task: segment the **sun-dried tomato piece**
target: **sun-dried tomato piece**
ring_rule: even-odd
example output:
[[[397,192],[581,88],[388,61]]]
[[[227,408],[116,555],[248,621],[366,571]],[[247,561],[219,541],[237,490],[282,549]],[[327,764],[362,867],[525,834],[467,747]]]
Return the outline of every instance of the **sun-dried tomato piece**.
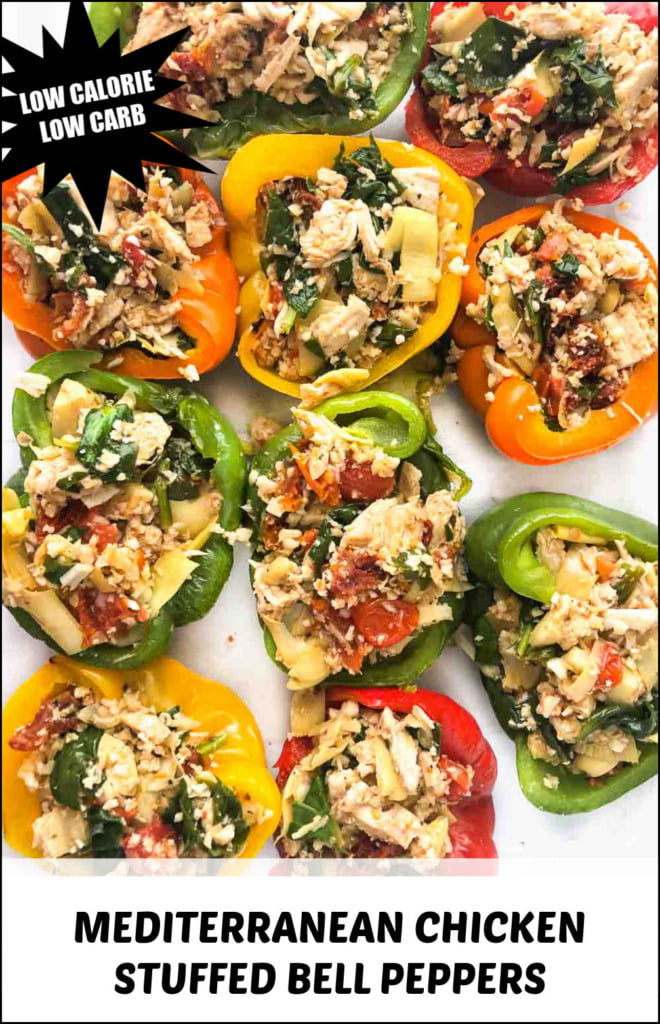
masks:
[[[19,728],[9,741],[9,745],[12,749],[22,751],[31,751],[43,749],[54,736],[63,735],[74,730],[76,721],[75,712],[81,705],[81,701],[74,696],[73,690],[65,690],[56,696],[44,702],[41,706],[32,722]]]

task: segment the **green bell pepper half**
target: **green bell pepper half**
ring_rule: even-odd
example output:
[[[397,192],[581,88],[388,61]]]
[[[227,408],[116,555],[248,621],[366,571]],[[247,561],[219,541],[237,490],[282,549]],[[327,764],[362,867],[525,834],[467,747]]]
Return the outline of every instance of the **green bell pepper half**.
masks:
[[[413,26],[411,32],[404,37],[389,74],[375,93],[375,110],[358,119],[351,118],[346,103],[334,97],[318,98],[309,104],[283,105],[271,96],[251,90],[239,97],[228,100],[216,106],[222,120],[205,128],[194,128],[185,135],[178,131],[163,133],[185,152],[205,159],[229,158],[252,137],[272,133],[354,135],[368,132],[378,125],[401,103],[409,89],[426,47],[431,4],[427,2],[410,3]],[[134,34],[141,3],[92,2],[90,6],[90,19],[98,41],[101,45],[119,28],[122,48]]]
[[[454,495],[460,499],[471,490],[471,480],[444,452],[440,444],[428,434],[426,421],[422,412],[412,401],[400,395],[377,391],[368,391],[357,394],[339,395],[316,407],[313,412],[327,417],[360,438],[368,438],[391,456],[414,463],[422,474],[421,491],[424,498],[436,491],[454,487]],[[358,675],[343,672],[335,674],[327,682],[327,686],[335,684],[376,687],[403,687],[411,685],[437,660],[462,618],[464,597],[448,594],[443,601],[452,608],[452,619],[428,627],[412,640],[400,654],[368,666]],[[256,477],[273,475],[277,463],[290,457],[290,446],[296,446],[302,439],[302,433],[295,423],[275,435],[253,459],[248,487],[248,507],[256,538],[261,538],[265,506],[257,492]],[[277,648],[268,627],[263,626],[266,651],[277,666],[286,672],[286,667],[277,659]]]
[[[550,602],[555,589],[553,573],[536,558],[533,548],[534,535],[543,527],[558,526],[576,527],[588,534],[598,536],[609,542],[619,539],[625,541],[630,553],[648,561],[657,560],[658,544],[657,527],[644,520],[579,497],[561,494],[540,492],[520,495],[500,504],[478,519],[469,530],[466,542],[466,556],[471,569],[479,579],[494,586],[504,586],[521,596],[546,604]]]
[[[478,638],[475,661],[484,668],[499,660],[496,635],[484,615],[493,600],[493,588],[507,588],[519,596],[546,605],[552,598],[555,588],[552,573],[537,560],[533,548],[533,539],[538,529],[555,525],[578,528],[586,534],[601,537],[608,542],[623,540],[630,553],[648,561],[656,561],[658,556],[658,528],[647,521],[575,496],[541,492],[520,495],[498,505],[478,519],[470,528],[466,540],[466,557],[471,571],[480,583],[468,596],[465,618]],[[526,798],[539,809],[562,815],[588,812],[613,801],[658,773],[658,748],[656,743],[643,743],[638,764],[622,766],[614,775],[595,781],[532,756],[518,721],[519,715],[512,695],[503,690],[498,680],[482,672],[482,680],[500,725],[516,745],[516,758],[519,783]],[[640,721],[636,738],[644,738],[657,731],[657,690],[654,699],[637,708]],[[556,789],[548,788],[543,780],[553,775],[560,781]],[[634,716],[636,710],[620,707],[617,714]],[[591,730],[587,719],[584,735]]]
[[[119,397],[129,390],[135,395],[138,410],[154,410],[184,428],[194,446],[204,458],[214,461],[211,478],[223,497],[218,522],[227,531],[235,530],[240,524],[247,469],[241,443],[232,426],[203,396],[190,393],[179,387],[165,387],[145,381],[122,376],[94,367],[100,359],[98,352],[71,351],[53,353],[36,362],[29,371],[47,376],[54,383],[66,377],[74,379],[94,391]],[[196,570],[154,619],[145,624],[139,639],[134,644],[119,646],[107,643],[94,646],[75,656],[79,661],[105,668],[132,669],[150,662],[170,645],[174,629],[204,617],[215,604],[230,574],[233,563],[233,549],[223,535],[213,533],[205,544]],[[12,410],[14,432],[30,435],[38,449],[52,444],[52,434],[47,409],[47,393],[36,398],[17,388]],[[24,609],[10,608],[10,612],[26,631],[57,651],[57,646]],[[8,485],[16,491],[23,504],[28,504],[23,485],[27,468],[36,456],[32,447],[21,447],[23,469],[14,474]]]

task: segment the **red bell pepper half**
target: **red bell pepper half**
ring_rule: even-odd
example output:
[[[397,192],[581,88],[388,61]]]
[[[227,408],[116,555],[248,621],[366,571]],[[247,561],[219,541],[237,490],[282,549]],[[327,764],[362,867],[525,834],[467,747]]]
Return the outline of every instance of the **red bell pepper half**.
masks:
[[[386,707],[399,714],[409,714],[415,706],[421,707],[432,720],[440,725],[442,755],[461,764],[471,766],[474,772],[470,796],[450,807],[455,819],[449,830],[452,846],[451,859],[496,859],[497,852],[493,839],[495,813],[491,795],[497,775],[497,763],[494,753],[473,716],[448,696],[429,690],[386,690],[378,688],[362,689],[336,686],[328,688],[326,698],[328,705],[337,705],[348,699],[372,710],[381,710]],[[278,772],[277,783],[282,790],[293,769],[313,748],[313,740],[309,737],[288,737],[276,765]]]
[[[507,193],[527,197],[545,196],[555,191],[557,179],[552,171],[531,167],[520,158],[514,163],[502,151],[492,148],[483,140],[473,141],[462,147],[453,147],[442,144],[436,135],[434,117],[418,79],[406,110],[406,129],[413,144],[438,156],[464,177],[475,178],[483,176],[494,187]],[[607,179],[576,187],[569,195],[589,205],[601,205],[613,203],[632,188],[643,181],[658,164],[658,134],[655,128],[633,143],[629,166],[635,173],[613,180]],[[625,14],[647,34],[658,26],[658,7],[656,3],[640,2],[609,2],[604,5],[611,14]],[[482,6],[486,15],[509,20],[508,12],[513,6],[523,10],[529,3],[484,2]],[[448,6],[448,2],[435,2],[431,14],[431,23]],[[422,63],[422,68],[430,61],[430,48]],[[453,7],[467,6],[466,2],[456,2]]]

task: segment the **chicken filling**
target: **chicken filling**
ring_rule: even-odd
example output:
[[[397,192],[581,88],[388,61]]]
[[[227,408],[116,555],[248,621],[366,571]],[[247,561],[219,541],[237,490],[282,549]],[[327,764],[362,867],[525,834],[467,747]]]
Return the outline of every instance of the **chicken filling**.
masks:
[[[598,180],[624,178],[634,173],[634,144],[656,127],[658,116],[658,71],[657,28],[648,35],[630,20],[625,12],[608,13],[604,2],[530,3],[520,9],[513,3],[507,13],[508,21],[485,15],[482,3],[472,3],[460,9],[449,7],[431,25],[432,60],[422,72],[423,87],[442,143],[458,149],[479,140],[515,164],[546,170],[558,179],[558,189],[564,192]]]
[[[258,199],[258,214],[262,243],[261,264],[268,285],[263,290],[261,319],[254,324],[254,355],[261,366],[272,369],[286,380],[309,380],[337,368],[371,369],[385,352],[395,349],[411,337],[434,310],[443,264],[455,238],[456,220],[441,194],[439,172],[434,168],[393,168],[373,142],[349,155],[341,148],[332,168],[320,168],[316,179],[286,178],[264,185]]]
[[[23,291],[30,301],[45,303],[53,313],[53,339],[58,345],[111,352],[127,345],[159,358],[182,357],[197,344],[178,324],[183,289],[201,295],[203,290],[194,266],[200,261],[199,250],[209,243],[220,222],[219,211],[199,182],[182,181],[177,168],[145,167],[146,193],[118,176],[112,174],[100,232],[93,224],[74,184],[68,178],[44,197],[42,173],[31,176],[18,185],[16,196],[5,202],[5,213],[11,223],[2,225],[6,235],[5,260],[11,271],[20,275]]]
[[[376,111],[376,92],[388,77],[403,40],[413,29],[410,3],[165,3],[142,3],[136,31],[127,48],[129,52],[186,27],[190,30],[161,70],[163,74],[185,84],[165,99],[167,105],[213,122],[221,120],[221,105],[249,94],[266,96],[281,104],[329,107],[358,120]]]
[[[252,827],[266,812],[253,800],[242,802],[233,790],[204,768],[203,758],[222,743],[222,737],[211,737],[177,707],[161,712],[145,703],[139,692],[126,689],[119,700],[103,698],[84,686],[72,684],[44,702],[31,723],[18,729],[8,743],[12,749],[26,753],[18,774],[30,792],[38,796],[42,812],[33,825],[33,845],[43,856],[52,858],[85,856],[122,858],[231,857],[240,854]]]
[[[38,449],[27,435],[18,440],[34,453],[23,485],[29,503],[23,507],[14,491],[6,490],[3,515],[3,601],[11,607],[26,610],[68,655],[104,642],[125,644],[137,641],[149,622],[198,568],[197,556],[216,526],[222,499],[212,480],[213,462],[202,457],[184,428],[155,412],[140,412],[130,390],[114,402],[67,377],[48,394],[53,444]],[[27,388],[47,387],[50,381],[35,374],[24,374],[21,383]]]
[[[273,477],[261,476],[254,481],[265,508],[252,574],[259,615],[273,638],[279,659],[288,668],[291,689],[311,688],[342,669],[358,675],[365,664],[400,654],[417,634],[436,623],[452,621],[453,612],[445,597],[463,593],[468,587],[461,553],[466,527],[450,488],[427,493],[416,465],[387,456],[381,449],[318,414],[300,409],[294,412],[303,436],[288,458],[278,463]]]
[[[564,213],[562,200],[543,215],[536,227],[515,226],[484,247],[478,259],[486,287],[478,302],[467,307],[467,313],[480,324],[485,324],[497,338],[497,348],[486,346],[484,358],[490,371],[491,392],[506,373],[516,371],[533,380],[547,421],[556,428],[569,429],[580,426],[593,410],[606,409],[623,396],[634,368],[658,350],[658,304],[656,283],[650,280],[649,260],[635,243],[619,237],[618,232],[596,236],[573,225]]]
[[[528,747],[534,757],[595,778],[611,774],[627,764],[636,764],[640,756],[640,744],[657,741],[658,621],[658,589],[657,566],[630,555],[620,540],[610,546],[605,540],[562,527],[539,530],[535,543],[537,558],[555,575],[556,591],[549,606],[544,607],[503,591],[495,593],[495,601],[474,629],[478,660],[494,663],[481,670],[499,680],[504,694],[512,698],[512,727],[526,730]]]
[[[449,828],[454,819],[450,808],[470,795],[474,770],[441,754],[440,727],[417,705],[409,715],[398,714],[385,707],[382,711],[367,710],[350,699],[328,713],[303,741],[308,751],[290,773],[283,791],[283,815],[280,846],[285,857],[341,856],[362,858],[413,857],[442,859],[452,852]]]

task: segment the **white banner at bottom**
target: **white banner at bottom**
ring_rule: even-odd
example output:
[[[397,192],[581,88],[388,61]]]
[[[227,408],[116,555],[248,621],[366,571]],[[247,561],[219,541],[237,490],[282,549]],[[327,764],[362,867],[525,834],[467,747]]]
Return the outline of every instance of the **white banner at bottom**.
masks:
[[[209,1020],[271,1021],[356,1019],[383,1022],[406,1020],[499,1021],[657,1021],[657,884],[655,863],[642,860],[552,863],[516,861],[501,862],[497,874],[392,870],[390,866],[344,862],[305,865],[259,860],[250,864],[210,865],[142,863],[138,873],[124,865],[106,865],[106,875],[91,874],[81,862],[54,877],[43,864],[4,860],[4,1021],[154,1021]]]

